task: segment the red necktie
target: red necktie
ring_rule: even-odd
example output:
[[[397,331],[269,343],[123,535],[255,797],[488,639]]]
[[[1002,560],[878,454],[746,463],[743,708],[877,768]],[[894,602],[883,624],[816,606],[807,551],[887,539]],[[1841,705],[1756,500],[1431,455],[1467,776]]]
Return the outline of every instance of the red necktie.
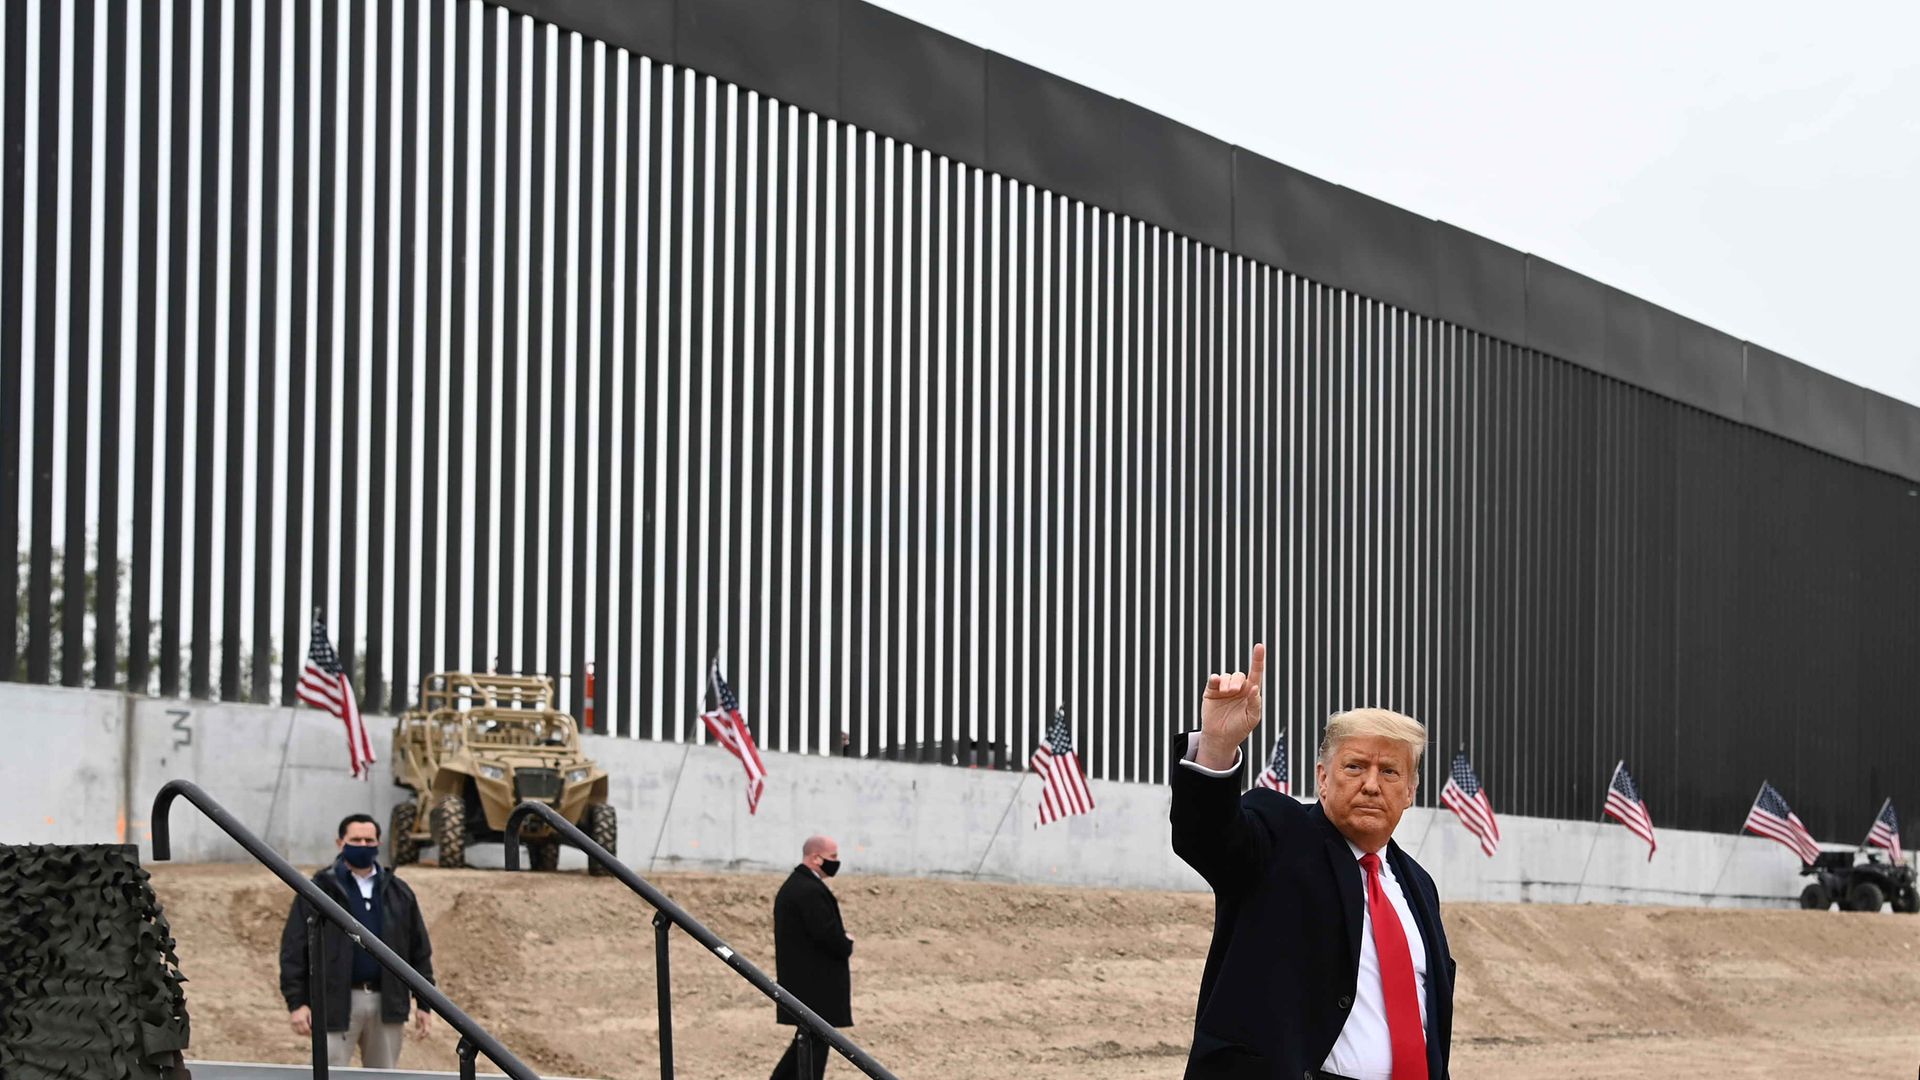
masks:
[[[1380,859],[1376,853],[1366,853],[1359,861],[1365,872],[1368,907],[1379,966],[1392,1052],[1392,1080],[1428,1080],[1429,1074],[1416,978],[1406,934],[1397,912],[1385,893],[1379,877]]]

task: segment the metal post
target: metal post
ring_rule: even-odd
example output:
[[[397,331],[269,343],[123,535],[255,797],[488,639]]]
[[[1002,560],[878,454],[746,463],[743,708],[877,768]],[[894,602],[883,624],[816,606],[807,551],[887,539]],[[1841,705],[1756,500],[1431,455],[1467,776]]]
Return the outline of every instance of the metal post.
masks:
[[[669,939],[672,923],[663,913],[657,911],[652,921],[655,928],[658,1017],[660,1036],[660,1064],[662,1080],[673,1080],[674,1072],[673,1061],[670,976],[669,963]]]
[[[309,970],[308,989],[313,1064],[311,1073],[316,1080],[327,1080],[328,1064],[325,995],[326,991],[320,919],[317,913],[309,912],[306,918],[307,949]]]
[[[803,1080],[810,1080],[814,1077],[812,1035],[805,1028],[796,1026],[797,1074]]]
[[[457,1051],[459,1062],[459,1074],[462,1080],[475,1080],[476,1074],[476,1060],[478,1048],[472,1041],[463,1035],[458,1044]]]

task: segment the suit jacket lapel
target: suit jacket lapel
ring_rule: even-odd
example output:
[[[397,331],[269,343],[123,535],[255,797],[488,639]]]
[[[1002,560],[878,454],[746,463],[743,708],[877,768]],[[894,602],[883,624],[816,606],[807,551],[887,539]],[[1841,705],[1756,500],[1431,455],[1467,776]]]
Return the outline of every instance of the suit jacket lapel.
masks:
[[[1342,908],[1349,941],[1349,961],[1351,969],[1357,971],[1360,959],[1363,923],[1364,889],[1360,869],[1345,839],[1325,816],[1322,808],[1316,803],[1309,812],[1317,817],[1325,835],[1324,847],[1341,896]]]
[[[1411,860],[1395,841],[1390,841],[1388,852],[1389,860],[1421,933],[1428,957],[1430,981],[1435,971],[1441,968],[1433,912],[1423,889],[1419,887],[1412,871]],[[1445,977],[1443,970],[1440,977]]]
[[[1452,996],[1451,975],[1446,961],[1437,945],[1436,920],[1425,891],[1419,887],[1411,870],[1411,860],[1395,842],[1390,841],[1388,856],[1422,936],[1427,959],[1427,1014],[1430,1060],[1437,1065],[1438,1057],[1431,1048],[1432,1025],[1437,1022],[1441,987],[1445,986],[1447,996]]]

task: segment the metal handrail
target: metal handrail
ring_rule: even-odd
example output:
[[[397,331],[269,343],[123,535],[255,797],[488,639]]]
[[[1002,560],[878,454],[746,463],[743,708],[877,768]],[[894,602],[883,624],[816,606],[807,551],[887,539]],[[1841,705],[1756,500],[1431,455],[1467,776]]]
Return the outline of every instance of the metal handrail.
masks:
[[[320,955],[320,918],[332,923],[404,983],[460,1034],[461,1076],[474,1077],[474,1051],[481,1052],[507,1075],[518,1080],[539,1080],[538,1076],[374,934],[231,815],[222,805],[190,781],[175,779],[163,785],[154,800],[151,818],[153,860],[170,861],[169,809],[176,796],[183,796],[308,903],[307,938],[312,989],[310,1006],[314,1061],[313,1076],[321,1080],[327,1076],[324,976]]]
[[[520,802],[509,816],[504,829],[505,866],[510,872],[520,869],[520,829],[528,815],[538,816],[655,909],[656,966],[663,1080],[672,1080],[672,1043],[667,934],[676,925],[759,990],[800,1025],[830,1045],[858,1069],[876,1080],[897,1080],[892,1073],[695,918],[544,802],[529,800]],[[811,1076],[808,1043],[800,1041],[800,1076]]]

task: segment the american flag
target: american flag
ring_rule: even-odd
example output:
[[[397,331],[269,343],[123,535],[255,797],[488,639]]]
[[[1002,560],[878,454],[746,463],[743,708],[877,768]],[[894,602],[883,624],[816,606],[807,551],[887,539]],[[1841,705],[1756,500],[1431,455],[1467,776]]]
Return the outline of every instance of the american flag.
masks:
[[[1046,743],[1037,748],[1030,759],[1031,767],[1041,776],[1043,787],[1037,825],[1043,825],[1064,817],[1091,812],[1094,807],[1093,799],[1083,777],[1073,746],[1071,730],[1062,706],[1056,712],[1048,728]]]
[[[1255,780],[1256,785],[1284,794],[1290,793],[1290,788],[1286,734],[1284,730],[1279,733],[1268,764]]]
[[[1816,841],[1798,817],[1791,811],[1783,797],[1768,781],[1764,782],[1743,826],[1745,830],[1776,840],[1794,852],[1805,865],[1815,862],[1820,850]]]
[[[297,687],[297,697],[311,706],[335,716],[342,721],[346,732],[351,772],[357,778],[369,777],[375,758],[351,682],[327,636],[323,623],[316,613],[308,659]]]
[[[1454,812],[1462,822],[1479,840],[1484,854],[1490,857],[1497,852],[1500,836],[1497,820],[1487,794],[1481,786],[1463,750],[1457,753],[1453,760],[1451,774],[1440,795],[1441,802]]]
[[[1615,818],[1649,844],[1649,862],[1658,848],[1648,808],[1638,791],[1637,786],[1621,760],[1617,765],[1608,789],[1603,813]]]
[[[725,747],[742,762],[746,775],[746,791],[750,814],[757,813],[757,807],[765,787],[766,772],[750,729],[740,711],[738,700],[721,673],[716,657],[710,668],[710,685],[717,708],[702,713],[701,717],[717,743]]]
[[[1877,846],[1886,850],[1892,862],[1899,864],[1905,862],[1900,840],[1896,814],[1890,798],[1887,798],[1866,839],[1867,846]]]

